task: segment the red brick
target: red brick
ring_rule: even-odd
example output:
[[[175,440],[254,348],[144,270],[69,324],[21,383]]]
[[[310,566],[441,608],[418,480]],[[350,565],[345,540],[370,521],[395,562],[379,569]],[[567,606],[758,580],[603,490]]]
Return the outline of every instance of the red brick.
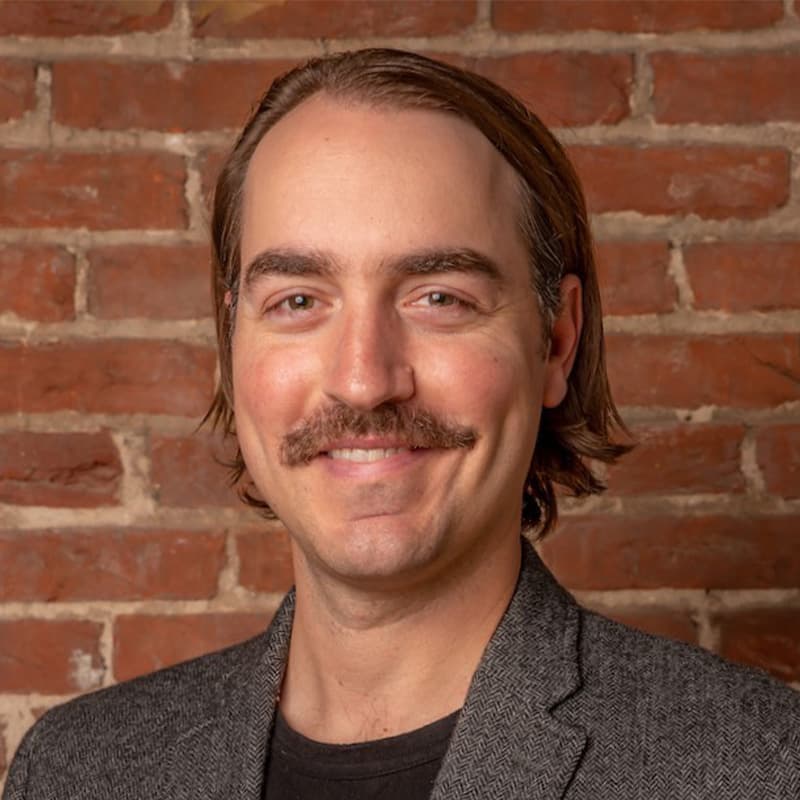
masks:
[[[220,533],[165,530],[105,529],[85,531],[76,530],[0,532],[0,601],[30,602],[35,601],[120,600],[161,599],[169,600],[210,598],[216,594],[218,576],[224,564],[225,535]]]
[[[90,266],[88,289],[88,309],[94,316],[103,319],[135,318],[172,319],[206,318],[212,314],[210,259],[208,247],[204,245],[181,245],[147,246],[130,245],[97,248],[86,253]]]
[[[583,182],[590,211],[601,212],[633,210],[645,214],[678,215],[694,214],[711,219],[760,217],[785,204],[789,196],[789,154],[782,149],[732,146],[710,146],[678,147],[672,146],[630,147],[610,146],[582,146],[570,148],[570,154]]]
[[[745,488],[744,477],[740,469],[740,448],[745,428],[738,425],[704,424],[654,427],[634,430],[639,445],[617,464],[609,468],[608,483],[611,492],[618,495],[653,493],[662,494],[740,492]]]
[[[697,628],[691,616],[688,612],[656,608],[632,609],[610,609],[600,608],[600,613],[630,627],[652,634],[694,644],[698,643]]]
[[[0,382],[0,413],[31,412],[47,412],[59,410],[73,410],[86,413],[155,413],[194,416],[204,413],[212,393],[215,356],[212,349],[169,341],[145,340],[100,340],[29,346],[17,344],[0,345],[0,374],[16,376],[14,380]]]
[[[139,152],[115,153],[58,153],[22,150],[0,150],[0,190],[15,201],[0,206],[0,227],[87,227],[92,229],[183,228],[186,222],[184,191],[185,170],[182,158],[171,154]]]
[[[227,151],[214,150],[203,153],[199,159],[198,163],[201,179],[201,191],[207,205],[210,209],[212,202],[217,180],[219,173],[228,154]]]
[[[724,517],[682,517],[581,515],[561,518],[558,532],[542,544],[543,556],[560,580],[574,590],[651,589],[666,587],[692,589],[759,589],[796,587],[800,581],[800,516]]]
[[[0,434],[0,502],[16,504],[70,507],[93,507],[117,504],[122,468],[116,448],[108,433],[37,433],[22,431]]]
[[[178,132],[242,127],[251,109],[275,77],[289,69],[294,61],[216,61],[191,63],[80,61],[66,61],[55,64],[53,70],[53,113],[57,122],[72,127],[106,129],[153,129]],[[117,102],[120,97],[126,98],[126,103]]]
[[[231,3],[227,0],[203,0],[190,5],[194,34],[203,37],[258,38],[293,37],[310,38],[349,36],[425,36],[457,33],[473,23],[476,16],[476,0],[438,0],[434,2],[420,2],[416,0],[306,0],[290,0],[280,3],[264,0],[242,4]]]
[[[0,693],[23,693],[64,694],[83,691],[99,686],[104,667],[99,651],[100,624],[85,621],[21,619],[17,620],[0,620]]]
[[[174,507],[219,506],[239,506],[238,494],[228,483],[228,472],[218,461],[230,455],[217,438],[209,435],[197,434],[191,437],[151,436],[151,475],[160,505]]]
[[[800,375],[800,355],[795,334],[690,336],[610,334],[606,339],[610,380],[616,401],[624,405],[690,408],[709,404],[737,407],[773,406],[797,400]]]
[[[655,119],[667,123],[746,124],[777,120],[800,121],[800,94],[797,87],[797,76],[800,72],[800,56],[789,53],[750,52],[745,54],[715,55],[680,53],[656,53],[651,56],[654,79],[654,102]]]
[[[595,249],[603,310],[606,314],[621,315],[669,312],[674,308],[677,301],[677,288],[668,273],[669,265],[669,248],[666,242],[644,241],[639,242],[605,241],[597,243]]]
[[[770,311],[783,309],[800,308],[800,242],[715,242],[690,245],[685,249],[684,260],[695,298],[695,307],[699,309],[716,309],[728,311]]]
[[[770,26],[784,17],[781,0],[737,0],[733,2],[688,2],[684,0],[535,0],[494,0],[492,8],[492,23],[498,30],[517,32],[528,30],[543,31],[561,31],[591,29],[624,32],[666,32],[699,29],[722,30],[742,30]]]
[[[21,318],[45,322],[55,322],[74,319],[75,264],[73,257],[66,251],[60,248],[41,245],[0,245],[0,312],[10,312]]]
[[[757,460],[768,492],[791,499],[800,497],[800,425],[787,425],[767,426],[757,432]]]
[[[616,123],[629,114],[629,91],[633,76],[633,62],[631,56],[619,54],[576,53],[528,53],[499,58],[482,58],[466,65],[507,88],[521,98],[547,125],[583,125],[597,123]]]
[[[720,652],[725,658],[764,669],[783,681],[800,681],[800,609],[774,608],[738,612],[718,617],[720,636]]]
[[[240,534],[235,540],[240,563],[239,583],[245,588],[252,591],[269,593],[278,592],[286,592],[293,584],[293,570],[289,537],[283,529],[269,532],[261,531],[252,531]]]
[[[214,650],[224,648],[263,632],[269,622],[268,615],[261,613],[246,613],[236,612],[164,616],[124,615],[117,618],[114,628],[114,675],[117,680],[124,680],[184,661]]]
[[[114,35],[144,31],[155,31],[166,27],[173,18],[173,2],[161,0],[77,0],[4,0],[0,5],[0,35],[12,35],[66,37],[80,35]]]
[[[2,60],[0,64],[0,124],[20,117],[35,106],[35,67],[34,62]],[[2,7],[0,7],[0,14],[2,14]]]

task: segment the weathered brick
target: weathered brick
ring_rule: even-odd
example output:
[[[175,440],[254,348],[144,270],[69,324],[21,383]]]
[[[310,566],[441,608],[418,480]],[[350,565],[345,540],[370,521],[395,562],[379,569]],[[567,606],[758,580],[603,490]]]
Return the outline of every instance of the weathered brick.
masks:
[[[600,613],[630,627],[652,634],[694,644],[698,642],[697,628],[689,612],[658,608],[615,609],[599,608]]]
[[[210,150],[203,153],[198,160],[198,168],[200,172],[201,180],[201,192],[208,208],[211,208],[214,193],[218,176],[227,155],[227,151]]]
[[[677,288],[669,273],[669,249],[666,242],[646,241],[603,241],[596,244],[595,251],[603,312],[612,315],[663,313],[673,309],[677,301]]]
[[[740,467],[740,448],[745,429],[740,425],[700,424],[653,427],[636,429],[634,433],[639,442],[637,447],[609,469],[608,485],[611,492],[620,495],[647,493],[708,493],[741,492],[746,487]]]
[[[566,53],[526,53],[504,57],[467,60],[466,65],[500,84],[520,97],[546,124],[559,126],[618,122],[629,114],[629,92],[633,77],[633,62],[631,56],[620,54],[599,54],[580,52]]]
[[[698,29],[723,30],[744,30],[769,26],[783,18],[783,8],[780,0],[737,0],[733,2],[687,2],[683,0],[535,0],[494,0],[492,7],[492,23],[499,30],[517,32],[529,30],[542,31],[564,31],[589,29],[624,32],[668,32]]]
[[[71,620],[20,619],[16,620],[0,620],[0,693],[20,693],[67,694],[95,688],[100,685],[105,667],[99,652],[99,642],[102,626],[94,622]]]
[[[114,675],[117,680],[124,680],[184,661],[214,650],[226,647],[263,632],[269,622],[268,616],[262,613],[233,612],[168,616],[148,615],[123,615],[117,618],[114,627]]]
[[[14,380],[0,382],[0,413],[72,410],[88,413],[156,413],[195,416],[205,412],[212,393],[215,356],[211,348],[173,342],[150,340],[100,340],[29,346],[18,344],[0,345],[0,374],[16,376]]]
[[[218,576],[224,564],[225,535],[221,533],[168,530],[104,529],[87,531],[76,530],[0,532],[0,601],[29,602],[33,601],[122,600],[158,599],[173,600],[210,598],[216,594]]]
[[[561,518],[558,533],[542,542],[542,555],[561,581],[575,590],[682,588],[691,589],[759,589],[796,587],[800,578],[800,516],[720,517],[579,515]]]
[[[182,157],[164,153],[132,152],[98,153],[54,152],[26,150],[2,150],[0,154],[0,191],[15,201],[0,206],[0,227],[87,227],[91,229],[184,228],[186,223],[184,192],[185,169]]]
[[[797,400],[800,375],[800,351],[795,334],[746,334],[702,336],[609,334],[606,339],[610,380],[616,401],[624,405],[692,408],[703,405],[742,407],[772,406]]]
[[[294,65],[289,61],[215,61],[204,62],[138,62],[66,61],[55,64],[53,70],[53,111],[55,120],[61,124],[81,128],[114,129],[152,129],[175,132],[239,128],[246,120],[253,105],[266,90],[273,79]],[[117,102],[123,96],[127,102]]]
[[[212,311],[209,247],[202,245],[179,245],[149,246],[127,245],[95,248],[86,254],[90,265],[88,285],[88,309],[96,317],[103,319],[135,318],[166,319],[208,318]]]
[[[168,0],[87,0],[4,0],[0,5],[0,35],[13,35],[67,37],[79,35],[116,35],[144,31],[155,31],[166,27],[173,18],[173,2]]]
[[[26,112],[33,109],[35,105],[35,84],[36,70],[34,62],[24,61],[0,60],[0,123],[5,122],[22,117]],[[0,7],[0,15],[3,13]]]
[[[308,38],[351,36],[413,36],[440,35],[457,33],[472,24],[476,15],[476,0],[438,0],[434,2],[420,2],[416,0],[395,0],[389,3],[382,0],[294,0],[278,3],[267,0],[245,3],[231,3],[226,0],[201,0],[190,5],[194,35],[204,37],[255,38],[294,37]]]
[[[116,448],[108,433],[37,433],[22,431],[0,434],[0,502],[15,504],[72,507],[92,507],[117,504],[122,468]]]
[[[654,76],[653,104],[656,120],[667,123],[746,124],[773,121],[800,121],[800,92],[797,86],[797,76],[800,71],[800,55],[781,52],[757,52],[708,55],[704,54],[664,52],[653,54],[651,60]]]
[[[163,436],[153,435],[151,439],[151,476],[160,505],[167,506],[189,507],[202,506],[238,506],[240,502],[235,490],[228,485],[228,471],[218,462],[231,454],[224,448],[217,437],[198,433],[191,437]]]
[[[684,261],[695,299],[695,307],[701,309],[716,309],[735,312],[755,310],[766,311],[800,308],[800,242],[790,241],[769,242],[714,242],[689,245],[684,252]]]
[[[710,219],[761,217],[785,204],[789,196],[789,161],[787,151],[776,148],[725,146],[703,146],[683,147],[669,146],[631,147],[605,145],[571,147],[570,155],[582,179],[590,210],[594,212],[624,211],[628,210],[660,215],[694,215]]]
[[[248,531],[237,536],[236,543],[240,566],[239,583],[245,588],[255,592],[274,593],[284,593],[293,585],[293,570],[289,538],[284,530],[277,529],[269,532],[261,531]]]
[[[783,681],[800,681],[800,611],[788,607],[735,612],[720,616],[717,620],[720,633],[720,652],[725,658],[764,669]]]
[[[0,246],[0,312],[10,312],[24,319],[48,322],[74,319],[75,263],[71,254],[61,248],[41,245],[7,244]]]
[[[800,425],[785,424],[769,426],[758,430],[756,438],[757,456],[758,465],[763,475],[767,491],[788,498],[800,498]]]

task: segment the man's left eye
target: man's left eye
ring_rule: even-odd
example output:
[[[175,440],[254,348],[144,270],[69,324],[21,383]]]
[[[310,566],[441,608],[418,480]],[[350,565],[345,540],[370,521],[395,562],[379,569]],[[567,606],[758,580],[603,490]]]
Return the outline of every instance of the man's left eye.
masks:
[[[444,292],[435,291],[429,293],[427,297],[431,306],[444,306],[455,305],[460,303],[459,299],[452,295]]]
[[[435,290],[428,292],[420,297],[419,303],[430,308],[447,308],[462,309],[466,310],[475,308],[474,304],[455,295],[444,291]]]

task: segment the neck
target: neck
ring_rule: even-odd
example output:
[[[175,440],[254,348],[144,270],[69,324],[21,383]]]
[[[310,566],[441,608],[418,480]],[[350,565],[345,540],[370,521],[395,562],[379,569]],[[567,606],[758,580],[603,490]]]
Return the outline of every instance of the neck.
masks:
[[[449,568],[446,581],[441,576],[403,591],[380,592],[373,587],[369,591],[318,579],[299,558],[295,558],[297,600],[287,668],[281,695],[281,711],[292,728],[317,741],[337,743],[366,741],[411,731],[445,716],[463,706],[474,671],[513,594],[520,566],[520,543],[515,535],[463,559],[457,568]]]

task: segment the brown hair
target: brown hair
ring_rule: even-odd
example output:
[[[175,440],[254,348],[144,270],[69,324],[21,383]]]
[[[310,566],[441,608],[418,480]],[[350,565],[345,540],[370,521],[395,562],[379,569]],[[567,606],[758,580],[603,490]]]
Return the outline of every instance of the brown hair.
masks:
[[[611,397],[605,366],[601,307],[586,207],[580,183],[561,145],[535,115],[503,88],[475,74],[413,53],[387,49],[366,49],[314,59],[275,80],[251,116],[221,170],[216,187],[212,219],[214,299],[221,379],[206,419],[235,440],[231,354],[231,341],[240,272],[241,211],[243,186],[250,159],[265,133],[292,109],[316,93],[379,106],[424,109],[453,114],[477,127],[519,174],[523,198],[520,225],[530,253],[531,282],[542,309],[546,336],[559,306],[560,279],[569,272],[579,277],[583,287],[584,325],[565,400],[555,409],[545,408],[528,475],[523,502],[523,525],[544,536],[558,519],[554,483],[578,496],[601,492],[605,487],[584,461],[589,458],[611,463],[630,448],[611,440],[613,427],[625,430]],[[232,483],[238,483],[246,470],[239,443],[230,464]],[[266,503],[242,487],[239,496],[268,516],[274,516]],[[225,303],[229,291],[232,303]]]

